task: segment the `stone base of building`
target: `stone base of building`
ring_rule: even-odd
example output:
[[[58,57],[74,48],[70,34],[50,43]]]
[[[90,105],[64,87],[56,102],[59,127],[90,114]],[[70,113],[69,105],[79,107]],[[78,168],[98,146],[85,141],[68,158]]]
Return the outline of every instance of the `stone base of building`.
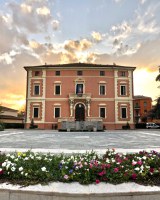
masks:
[[[95,121],[97,122],[88,124],[88,128],[86,130],[86,125],[84,125],[84,121],[80,126],[80,124],[76,126],[76,121],[74,126],[74,124],[71,124],[70,128],[69,126],[67,126],[64,122],[63,126],[66,128],[62,128],[62,124],[58,122],[56,123],[35,123],[35,127],[36,129],[53,130],[51,129],[55,130],[70,131],[95,131],[112,130],[127,130],[131,129],[131,130],[135,129],[135,125],[133,124],[129,124],[129,127],[124,124],[114,124],[110,123],[105,124],[105,123],[100,124],[100,122]],[[26,123],[25,126],[26,129],[30,129],[30,123]],[[99,127],[101,128],[98,128]]]

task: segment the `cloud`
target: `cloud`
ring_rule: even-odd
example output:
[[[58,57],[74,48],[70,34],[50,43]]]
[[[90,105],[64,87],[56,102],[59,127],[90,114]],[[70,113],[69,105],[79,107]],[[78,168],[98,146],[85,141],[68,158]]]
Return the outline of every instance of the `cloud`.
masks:
[[[117,39],[120,39],[128,37],[132,30],[132,27],[125,21],[124,20],[121,24],[115,25],[111,27],[111,32],[113,32],[114,36],[116,36]]]
[[[50,15],[50,11],[46,6],[42,6],[44,7],[38,8],[36,10],[37,14],[42,15],[46,15],[44,16]]]
[[[9,16],[5,15],[0,15],[0,22],[1,32],[0,49],[0,53],[2,54],[10,51],[14,48],[13,47],[20,45],[20,44],[22,45],[24,44],[25,46],[28,42],[27,38],[25,34],[18,31],[15,27],[11,26],[10,21],[10,20]]]
[[[93,39],[97,42],[103,41],[102,40],[102,35],[98,32],[93,31],[91,35],[92,35]]]
[[[75,40],[70,40],[65,42],[64,49],[68,51],[69,52],[79,51],[83,51],[88,49],[91,48],[92,44],[92,42],[86,39],[81,39],[83,40],[79,40],[73,41]]]
[[[60,24],[58,20],[54,20],[51,22],[53,29],[54,30],[58,30],[59,28],[59,24]]]
[[[15,26],[20,27],[22,27],[19,29],[24,30],[33,33],[42,32],[46,31],[48,29],[48,25],[51,23],[52,17],[50,13],[50,11],[45,2],[42,4],[42,2],[36,1],[31,2],[26,0],[24,3],[20,4],[13,2],[9,3],[9,7],[11,11],[12,15],[13,22]],[[41,3],[40,5],[38,4]],[[39,7],[40,6],[42,7]]]

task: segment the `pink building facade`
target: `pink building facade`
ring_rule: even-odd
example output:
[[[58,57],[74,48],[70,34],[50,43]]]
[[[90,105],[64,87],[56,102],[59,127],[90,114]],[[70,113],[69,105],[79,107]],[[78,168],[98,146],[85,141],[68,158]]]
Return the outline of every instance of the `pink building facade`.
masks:
[[[136,67],[131,67],[112,65],[102,65],[78,63],[72,64],[53,65],[29,66],[24,67],[27,72],[27,84],[26,107],[26,128],[30,128],[31,120],[33,119],[35,124],[37,125],[39,129],[45,129],[60,128],[62,121],[92,121],[101,120],[105,129],[122,129],[128,122],[132,129],[134,128],[133,95],[133,72]]]

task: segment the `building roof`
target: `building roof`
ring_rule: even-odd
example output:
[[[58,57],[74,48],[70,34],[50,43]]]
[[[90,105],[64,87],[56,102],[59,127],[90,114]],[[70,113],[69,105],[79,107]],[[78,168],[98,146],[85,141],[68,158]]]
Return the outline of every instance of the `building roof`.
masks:
[[[19,111],[11,108],[10,108],[2,106],[0,106],[3,112],[4,111],[9,111],[16,112]]]
[[[135,97],[134,95],[134,100],[141,99],[151,99],[152,101],[152,98],[147,96],[140,95],[136,95]]]
[[[114,64],[112,65],[97,64],[87,63],[70,63],[68,64],[54,64],[56,65],[48,64],[43,65],[31,66],[24,66],[25,70],[27,70],[33,68],[39,68],[37,69],[43,68],[41,69],[46,68],[61,68],[65,69],[66,67],[66,69],[71,68],[96,68],[94,69],[99,68],[111,68],[116,69],[117,67],[117,69],[121,68],[122,69],[126,69],[135,70],[136,68],[137,67],[126,66],[122,66]]]
[[[19,117],[7,115],[0,115],[0,119],[8,119],[19,120],[23,120],[23,117]]]

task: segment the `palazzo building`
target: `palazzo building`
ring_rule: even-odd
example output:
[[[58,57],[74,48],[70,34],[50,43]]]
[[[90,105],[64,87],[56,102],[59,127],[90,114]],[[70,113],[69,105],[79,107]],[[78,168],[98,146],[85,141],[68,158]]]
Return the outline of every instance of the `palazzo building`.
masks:
[[[26,106],[26,128],[29,128],[32,120],[37,125],[39,129],[51,129],[56,128],[61,129],[61,122],[91,122],[96,123],[97,121],[101,121],[104,129],[121,129],[128,123],[133,130],[134,126],[133,95],[133,72],[135,67],[112,65],[105,65],[81,63],[72,63],[70,64],[51,65],[31,66],[26,66],[24,67],[27,72],[27,83]]]

